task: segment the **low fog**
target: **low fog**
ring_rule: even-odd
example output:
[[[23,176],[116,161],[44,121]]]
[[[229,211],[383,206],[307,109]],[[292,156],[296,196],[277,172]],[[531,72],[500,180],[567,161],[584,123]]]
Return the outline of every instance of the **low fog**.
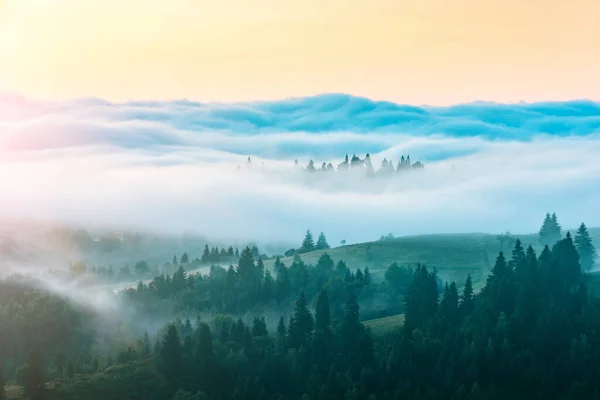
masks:
[[[247,105],[205,105],[186,102],[112,104],[96,100],[62,103],[4,100],[9,106],[0,117],[0,218],[9,222],[40,221],[86,227],[130,229],[175,234],[192,231],[214,240],[299,243],[306,229],[325,232],[331,244],[374,240],[383,234],[406,235],[453,232],[536,232],[546,211],[556,211],[564,228],[576,227],[583,220],[590,226],[600,226],[599,200],[600,142],[598,107],[595,103],[561,103],[507,106],[482,104],[446,108],[406,108],[388,103],[351,103],[362,99],[347,98],[340,105],[327,96],[307,99]],[[397,162],[403,154],[425,163],[425,169],[387,178],[372,180],[338,174],[314,177],[293,168],[295,157],[304,168],[312,158],[319,169],[323,161],[338,166],[347,152],[363,158],[368,151],[376,170],[384,158]],[[486,110],[494,110],[506,106],[505,119],[490,120]],[[252,160],[252,169],[245,168],[248,155]],[[373,131],[364,128],[368,116]],[[354,131],[345,118],[356,123]],[[433,123],[440,130],[430,131]],[[457,124],[465,128],[457,133]]]

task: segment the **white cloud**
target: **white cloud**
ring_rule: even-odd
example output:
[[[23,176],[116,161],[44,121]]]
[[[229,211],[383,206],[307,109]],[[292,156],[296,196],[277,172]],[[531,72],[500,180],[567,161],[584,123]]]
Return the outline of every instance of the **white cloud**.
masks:
[[[589,225],[599,225],[600,175],[600,106],[590,102],[511,105],[477,104],[443,108],[420,108],[381,103],[339,95],[312,98],[237,105],[206,105],[188,102],[112,104],[98,100],[43,104],[22,99],[0,98],[0,106],[10,104],[0,116],[0,218],[54,220],[68,223],[150,228],[175,232],[192,229],[214,237],[248,239],[298,241],[307,228],[326,232],[331,242],[371,240],[388,231],[397,234],[481,231],[535,231],[547,210],[556,211],[564,227],[575,226],[583,220]],[[293,158],[339,163],[345,153],[371,153],[376,169],[384,156],[397,161],[402,154],[426,161],[426,170],[385,180],[349,182],[341,175],[315,181],[302,174],[290,172]],[[261,174],[234,171],[235,164],[243,164],[250,154],[256,169],[264,162],[269,173]]]

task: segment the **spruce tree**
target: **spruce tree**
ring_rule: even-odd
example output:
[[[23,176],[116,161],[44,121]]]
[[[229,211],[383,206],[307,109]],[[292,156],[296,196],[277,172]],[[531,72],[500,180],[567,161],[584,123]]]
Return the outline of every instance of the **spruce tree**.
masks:
[[[557,220],[557,216],[553,211],[551,218],[551,235],[550,237],[552,241],[553,244],[562,238],[561,227]]]
[[[376,174],[375,173],[371,160],[370,155],[371,154],[367,153],[364,161],[366,168],[366,173],[367,177],[372,177]]]
[[[247,282],[251,282],[254,277],[256,270],[256,268],[252,251],[248,246],[242,252],[238,262],[237,273],[238,277],[242,280]]]
[[[552,230],[552,221],[551,217],[549,213],[547,213],[543,222],[542,226],[539,231],[538,235],[538,239],[541,244],[546,245],[550,245],[550,237]]]
[[[275,344],[275,348],[276,354],[280,355],[285,353],[286,349],[286,339],[287,331],[284,320],[284,316],[281,316],[278,323],[276,331]]]
[[[311,173],[316,172],[316,169],[314,165],[314,161],[311,159],[308,164],[306,168],[305,169],[306,171]]]
[[[184,264],[189,262],[189,257],[187,253],[185,251],[181,257],[180,262],[182,264]]]
[[[296,303],[294,314],[290,321],[290,325],[288,329],[289,335],[289,346],[292,348],[300,348],[306,345],[307,341],[313,330],[313,319],[311,314],[307,307],[304,291],[302,292]]]
[[[459,298],[457,289],[456,285],[453,280],[450,285],[446,284],[443,297],[440,303],[439,311],[442,321],[449,327],[453,327],[458,323],[459,317]]]
[[[331,334],[331,324],[330,307],[327,292],[322,288],[317,298],[315,314],[315,329],[316,333],[324,333]]]
[[[206,263],[210,262],[211,258],[211,253],[208,244],[206,244],[204,248],[203,254],[202,254],[201,258],[201,262]]]
[[[366,286],[370,285],[372,281],[372,277],[368,267],[365,267],[363,281],[365,286]]]
[[[180,376],[182,364],[181,345],[178,333],[175,324],[169,324],[165,335],[161,344],[160,355],[160,367],[161,371],[170,382],[174,382]]]
[[[586,272],[591,270],[595,264],[596,258],[597,256],[595,247],[592,242],[592,240],[585,224],[581,222],[581,224],[575,235],[574,242],[577,250],[580,256],[580,264],[583,271]]]
[[[330,247],[328,244],[327,240],[323,232],[322,231],[319,235],[316,245],[316,250],[329,249]]]
[[[177,265],[178,264],[177,257],[178,256],[174,255],[173,258],[172,264],[175,265]]]
[[[314,250],[315,246],[312,234],[308,229],[305,235],[305,237],[300,248],[301,252],[309,252]]]
[[[474,308],[474,304],[472,280],[470,274],[469,274],[466,281],[463,289],[463,293],[460,300],[460,306],[459,306],[462,316],[469,316],[473,312]]]

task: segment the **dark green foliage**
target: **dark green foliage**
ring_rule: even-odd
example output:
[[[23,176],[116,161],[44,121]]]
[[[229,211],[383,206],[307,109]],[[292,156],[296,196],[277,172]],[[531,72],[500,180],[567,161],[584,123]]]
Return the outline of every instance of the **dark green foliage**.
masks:
[[[288,330],[288,344],[290,348],[300,348],[306,345],[314,327],[313,317],[308,309],[304,293],[301,293],[299,298],[297,301],[293,316],[290,320],[290,324]]]
[[[299,250],[299,251],[303,253],[308,252],[315,250],[315,246],[314,241],[312,234],[308,229],[303,240],[303,241]]]
[[[578,229],[575,236],[574,240],[576,248],[580,256],[580,263],[583,271],[587,272],[591,270],[595,264],[597,256],[596,250],[593,244],[587,228],[583,222]]]
[[[315,248],[316,250],[329,249],[330,247],[325,236],[323,232],[322,231],[319,235]]]
[[[179,379],[182,371],[182,364],[181,345],[177,329],[174,324],[169,324],[161,344],[159,364],[160,366],[160,370],[167,380],[173,384]]]
[[[185,264],[189,262],[189,257],[187,253],[183,253],[183,255],[181,257],[180,262],[181,264]]]
[[[405,325],[411,329],[420,329],[426,327],[432,320],[437,311],[438,301],[438,292],[436,279],[434,273],[428,271],[426,267],[422,265],[418,265],[414,271],[413,279],[409,287],[405,302]]]
[[[18,383],[27,384],[31,399],[47,378],[46,399],[58,399],[179,399],[371,399],[471,400],[478,399],[597,399],[600,392],[597,367],[600,363],[600,300],[587,293],[586,277],[582,276],[577,242],[568,234],[539,254],[516,239],[508,260],[500,252],[485,284],[477,294],[470,275],[462,288],[451,282],[441,285],[436,273],[419,264],[414,270],[394,264],[387,269],[384,283],[373,279],[367,267],[352,273],[344,262],[335,263],[326,254],[312,267],[297,256],[289,269],[277,258],[274,267],[276,279],[260,266],[260,258],[255,258],[252,249],[244,248],[236,269],[213,266],[207,276],[188,276],[183,268],[126,293],[125,298],[179,302],[190,312],[209,311],[213,314],[209,323],[198,320],[195,327],[185,317],[166,326],[153,352],[148,335],[106,357],[82,348],[80,359],[49,345],[41,347],[45,356],[20,363]],[[367,307],[384,299],[392,303],[405,303],[405,325],[383,336],[373,336],[361,321]],[[1,318],[14,308],[4,307],[0,313]],[[54,360],[53,366],[43,367],[44,360]],[[227,309],[237,316],[218,314]],[[314,319],[308,304],[314,305]],[[3,336],[9,332],[0,324]],[[437,302],[441,286],[444,292]],[[276,329],[267,330],[278,321]],[[52,311],[58,316],[62,309]]]
[[[548,212],[545,217],[544,221],[538,235],[540,243],[546,245],[551,246],[556,242],[561,239],[561,227],[557,220],[556,214],[553,212],[551,216]]]
[[[17,373],[17,383],[23,387],[24,398],[31,400],[42,400],[46,399],[47,391],[45,385],[46,380],[45,375],[45,368],[41,353],[34,351],[30,356],[26,364],[21,367]]]

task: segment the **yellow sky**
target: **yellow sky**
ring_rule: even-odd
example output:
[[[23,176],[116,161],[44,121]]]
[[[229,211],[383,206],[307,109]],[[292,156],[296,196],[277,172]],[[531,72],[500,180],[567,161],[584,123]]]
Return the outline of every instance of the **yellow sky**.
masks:
[[[93,96],[114,100],[187,98],[197,100],[229,101],[278,98],[329,92],[340,92],[413,104],[444,104],[477,100],[518,101],[583,98],[600,99],[600,0],[113,0],[0,0],[0,91],[15,91],[32,97],[58,99]]]

